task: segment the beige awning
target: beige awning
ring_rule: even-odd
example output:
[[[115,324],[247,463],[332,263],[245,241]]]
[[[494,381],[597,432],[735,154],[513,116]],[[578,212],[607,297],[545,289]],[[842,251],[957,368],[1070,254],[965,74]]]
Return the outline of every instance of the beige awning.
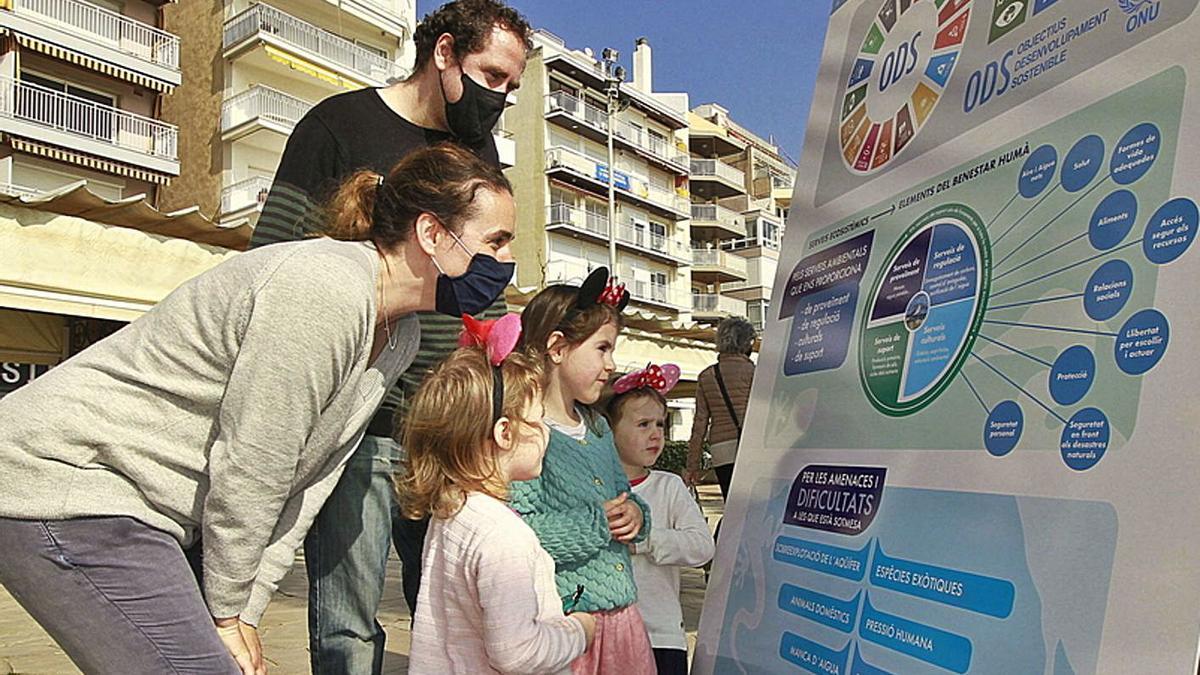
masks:
[[[130,228],[166,237],[186,239],[203,244],[238,250],[244,249],[250,240],[252,228],[246,218],[227,225],[220,225],[200,213],[199,208],[194,206],[172,212],[161,212],[149,204],[142,193],[113,201],[88,191],[86,181],[79,181],[58,189],[36,195],[7,193],[4,187],[0,185],[0,203],[8,203],[60,215],[75,216],[102,223]]]
[[[5,362],[46,365],[52,365],[63,359],[65,322],[62,316],[18,311],[0,308],[0,362]]]
[[[129,69],[68,49],[47,41],[13,31],[12,35],[24,47],[49,56],[76,64],[88,69],[105,73],[115,78],[127,81],[168,94],[174,87],[170,84]]]
[[[170,175],[141,168],[115,161],[45,143],[28,139],[10,134],[5,135],[15,151],[22,152],[82,166],[104,172],[162,185],[168,184],[172,178]]]
[[[10,203],[0,205],[0,308],[126,321],[137,318],[182,283],[233,255],[232,251],[177,238],[170,238],[130,228],[103,224],[83,218],[56,214]]]

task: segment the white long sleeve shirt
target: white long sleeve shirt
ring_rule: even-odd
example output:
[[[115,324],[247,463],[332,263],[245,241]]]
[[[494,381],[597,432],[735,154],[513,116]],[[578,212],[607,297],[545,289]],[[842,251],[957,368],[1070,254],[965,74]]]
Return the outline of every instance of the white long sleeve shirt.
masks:
[[[652,471],[645,479],[632,487],[633,492],[648,503],[654,516],[648,540],[633,547],[633,570],[638,589],[638,605],[649,633],[652,647],[687,650],[680,601],[680,566],[695,567],[708,562],[714,554],[714,542],[703,513],[679,476],[668,472]]]
[[[409,672],[434,675],[494,673],[532,675],[570,672],[570,663],[584,652],[586,645],[585,631],[578,621],[564,616],[555,583],[553,559],[540,545],[532,529],[503,502],[480,493],[471,493],[460,511],[448,519],[432,518],[424,547],[422,580],[413,627]]]

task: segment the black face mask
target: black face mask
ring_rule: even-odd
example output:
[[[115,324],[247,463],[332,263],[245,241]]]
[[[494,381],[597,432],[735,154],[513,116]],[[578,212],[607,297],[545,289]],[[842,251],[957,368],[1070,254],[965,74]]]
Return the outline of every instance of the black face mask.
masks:
[[[435,258],[434,262],[439,270],[436,291],[435,310],[440,313],[457,318],[465,314],[475,315],[487,308],[502,294],[512,278],[516,263],[503,263],[484,253],[475,253],[471,257],[467,270],[459,276],[451,277],[444,273]],[[453,236],[457,243],[470,255],[470,252],[457,236]]]
[[[506,97],[504,93],[491,90],[477,83],[463,71],[461,77],[462,95],[458,102],[451,103],[446,99],[444,83],[442,87],[447,122],[450,130],[462,144],[475,148],[482,147],[502,114],[506,103]]]

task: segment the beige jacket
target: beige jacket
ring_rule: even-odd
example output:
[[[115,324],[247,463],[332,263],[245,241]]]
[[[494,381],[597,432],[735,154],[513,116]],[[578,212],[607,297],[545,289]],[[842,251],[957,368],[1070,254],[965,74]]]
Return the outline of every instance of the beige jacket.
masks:
[[[702,449],[706,438],[710,445],[738,440],[738,430],[723,397],[715,375],[714,365],[701,372],[698,378],[695,415],[689,445],[688,468],[698,468]],[[739,423],[743,425],[751,388],[755,365],[747,356],[732,354],[721,354],[718,359],[723,379]]]

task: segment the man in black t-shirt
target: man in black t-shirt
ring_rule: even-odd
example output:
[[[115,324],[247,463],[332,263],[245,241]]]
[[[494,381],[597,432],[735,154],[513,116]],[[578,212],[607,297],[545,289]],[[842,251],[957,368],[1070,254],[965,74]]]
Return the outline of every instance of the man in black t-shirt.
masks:
[[[345,177],[362,168],[386,175],[397,161],[413,150],[448,139],[470,148],[485,160],[500,164],[491,131],[504,107],[506,95],[518,87],[530,45],[528,23],[519,13],[496,0],[455,0],[426,16],[415,32],[416,62],[411,77],[382,89],[366,89],[333,96],[319,103],[300,120],[288,141],[251,242],[252,247],[316,235],[321,232],[322,206]],[[403,563],[404,596],[415,615],[421,568],[421,553],[426,523],[409,522],[396,512],[390,479],[400,457],[393,419],[433,365],[454,349],[462,321],[435,313],[420,313],[421,341],[416,360],[387,397],[303,543],[309,580],[309,634],[313,673],[381,673],[385,633],[375,619],[382,593],[389,542],[392,538]],[[503,294],[484,314],[496,316],[505,311]],[[480,248],[493,242],[467,242]]]

